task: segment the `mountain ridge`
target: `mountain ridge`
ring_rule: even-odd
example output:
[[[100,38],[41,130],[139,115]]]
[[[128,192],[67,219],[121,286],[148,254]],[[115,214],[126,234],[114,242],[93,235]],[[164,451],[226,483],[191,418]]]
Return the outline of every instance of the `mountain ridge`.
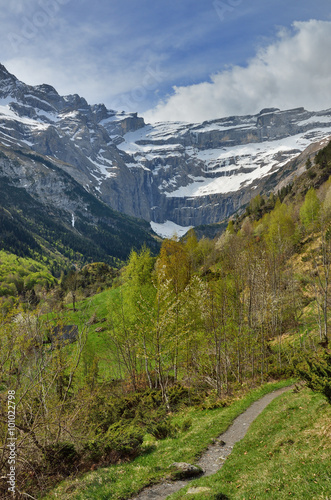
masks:
[[[197,124],[178,122],[147,124],[137,114],[108,110],[104,104],[89,105],[85,99],[77,95],[60,96],[53,86],[45,84],[34,86],[26,85],[0,65],[0,141],[4,146],[37,153],[51,161],[68,174],[85,190],[116,211],[151,222],[154,229],[167,222],[186,227],[216,223],[231,215],[246,204],[260,191],[259,185],[274,189],[272,182],[266,182],[313,143],[322,141],[331,134],[331,109],[311,113],[302,107],[283,111],[277,108],[266,108],[254,115],[226,117]],[[38,181],[36,177],[24,186],[30,191]],[[70,211],[69,203],[64,209]],[[64,199],[57,200],[64,205]]]

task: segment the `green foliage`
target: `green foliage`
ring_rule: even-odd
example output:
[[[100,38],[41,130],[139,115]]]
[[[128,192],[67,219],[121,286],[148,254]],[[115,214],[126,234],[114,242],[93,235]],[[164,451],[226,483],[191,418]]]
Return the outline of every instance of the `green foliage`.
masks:
[[[278,200],[273,211],[270,214],[266,236],[266,241],[274,253],[288,253],[294,246],[295,225],[293,218],[293,212],[291,208],[285,204],[281,204],[279,200]]]
[[[183,432],[187,432],[192,426],[192,420],[191,418],[187,418],[185,419],[184,419],[181,425],[181,431]]]
[[[305,197],[305,200],[303,204],[300,209],[300,219],[302,223],[306,230],[312,230],[317,221],[320,213],[320,209],[321,205],[314,188],[310,188]]]
[[[291,193],[293,187],[293,183],[290,183],[280,189],[277,194],[277,196],[281,203],[283,202],[286,196],[290,193]]]
[[[169,388],[168,395],[170,408],[175,410],[184,406],[190,406],[193,396],[188,388],[184,387],[180,384],[177,384]]]
[[[0,249],[0,297],[11,296],[26,296],[29,291],[35,290],[37,285],[47,290],[53,286],[56,282],[56,280],[48,270],[46,266],[32,259],[19,257]]]
[[[305,164],[306,171],[307,170],[309,170],[312,166],[312,162],[310,158],[308,158]]]
[[[155,421],[151,427],[150,426],[149,433],[153,436],[158,440],[161,440],[171,436],[175,436],[176,432],[175,428],[172,424],[169,418],[163,420],[159,422]]]
[[[311,180],[317,177],[317,172],[315,170],[309,169],[311,170],[308,170],[307,174],[309,179]]]
[[[127,266],[123,270],[122,275],[125,282],[127,282],[130,288],[134,288],[143,286],[149,283],[151,279],[151,275],[154,269],[155,259],[151,255],[150,251],[145,245],[138,254],[135,250],[131,250]]]
[[[159,440],[175,435],[176,431],[162,401],[161,391],[149,390],[142,393],[136,393],[125,396],[108,397],[100,396],[95,398],[89,412],[89,421],[97,424],[94,437],[89,439],[84,445],[83,450],[86,460],[99,460],[107,455],[107,460],[112,462],[133,457],[140,453],[144,435],[147,433]]]
[[[247,215],[253,214],[256,218],[257,217],[261,216],[261,209],[265,202],[264,198],[259,194],[258,195],[253,198],[252,198],[246,211]]]
[[[97,433],[104,433],[114,426],[117,422],[121,421],[124,426],[135,426],[153,435],[158,439],[162,439],[170,434],[174,431],[170,420],[167,414],[167,410],[162,400],[162,394],[160,390],[149,390],[139,393],[133,393],[127,396],[106,397],[96,397],[90,409],[89,414],[90,422],[98,422]],[[177,392],[176,403],[173,404],[173,409],[180,407],[179,393]]]
[[[235,234],[234,224],[232,219],[230,219],[226,230],[229,234]]]
[[[298,375],[304,380],[309,388],[316,392],[322,393],[331,405],[331,354],[326,352],[321,356],[307,357],[303,363],[296,366]]]
[[[115,452],[116,460],[126,458],[131,458],[138,455],[140,453],[143,440],[144,433],[142,429],[136,426],[134,426],[123,421],[118,421],[109,427],[102,439],[102,443],[106,454],[108,455]]]
[[[85,265],[81,270],[72,269],[67,272],[62,274],[60,284],[60,295],[69,292],[75,292],[82,296],[87,297],[100,292],[106,288],[110,288],[119,273],[118,270],[103,262],[97,262]]]

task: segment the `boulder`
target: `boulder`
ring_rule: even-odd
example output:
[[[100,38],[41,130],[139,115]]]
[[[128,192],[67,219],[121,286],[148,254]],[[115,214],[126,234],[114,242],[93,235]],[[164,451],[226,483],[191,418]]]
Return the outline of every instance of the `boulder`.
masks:
[[[170,476],[171,480],[178,480],[190,478],[199,476],[199,475],[203,474],[203,470],[198,466],[195,466],[191,464],[183,462],[175,462],[168,467],[171,469]]]

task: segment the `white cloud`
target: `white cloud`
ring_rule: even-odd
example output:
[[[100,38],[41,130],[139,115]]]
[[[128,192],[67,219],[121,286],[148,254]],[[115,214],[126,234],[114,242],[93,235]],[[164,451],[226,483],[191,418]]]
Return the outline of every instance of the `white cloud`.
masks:
[[[150,92],[154,91],[165,73],[162,67],[163,56],[150,49],[148,36],[136,37],[134,43],[130,39],[117,43],[117,30],[109,23],[99,23],[93,26],[86,22],[81,22],[76,26],[72,26],[66,18],[59,15],[49,19],[43,27],[31,31],[30,39],[26,39],[25,32],[19,29],[20,25],[3,36],[7,52],[3,51],[1,63],[19,79],[30,85],[45,83],[53,85],[60,94],[77,93],[86,98],[89,103],[104,102],[107,106],[134,112],[142,97],[146,100],[145,109]],[[13,44],[9,43],[13,37]]]
[[[64,53],[62,58],[57,56],[55,65],[53,58],[48,56],[40,57],[16,57],[2,61],[8,70],[25,83],[32,85],[47,83],[53,85],[61,95],[72,93],[77,93],[86,99],[90,104],[99,103],[105,103],[109,108],[118,110],[137,111],[137,106],[148,98],[150,93],[157,89],[165,74],[162,67],[152,56],[148,58],[139,60],[131,65],[119,66],[114,65],[116,69],[112,71],[112,61],[108,60],[106,65],[100,58],[85,57],[87,59],[74,60],[74,56],[66,56]],[[75,49],[72,54],[78,54]]]
[[[274,43],[259,50],[254,58],[249,61],[246,67],[234,66],[225,71],[211,76],[211,81],[185,87],[174,87],[174,94],[158,104],[155,108],[145,113],[146,121],[178,120],[196,122],[237,114],[250,114],[259,112],[263,107],[277,107],[283,109],[300,106],[313,110],[327,109],[331,107],[331,22],[311,20],[306,22],[295,22],[291,31],[281,29]]]

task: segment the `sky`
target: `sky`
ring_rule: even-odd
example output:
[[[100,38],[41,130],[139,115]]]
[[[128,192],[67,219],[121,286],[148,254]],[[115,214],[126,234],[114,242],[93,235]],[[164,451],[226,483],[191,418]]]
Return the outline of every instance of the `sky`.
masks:
[[[174,121],[200,122],[232,115],[254,114],[267,107],[286,109],[302,106],[315,111],[331,108],[331,5],[330,0],[197,0],[25,0],[0,0],[0,25],[1,63],[19,79],[30,85],[45,83],[52,84],[61,95],[78,93],[91,104],[104,103],[109,109],[137,112],[148,122],[169,120]]]

